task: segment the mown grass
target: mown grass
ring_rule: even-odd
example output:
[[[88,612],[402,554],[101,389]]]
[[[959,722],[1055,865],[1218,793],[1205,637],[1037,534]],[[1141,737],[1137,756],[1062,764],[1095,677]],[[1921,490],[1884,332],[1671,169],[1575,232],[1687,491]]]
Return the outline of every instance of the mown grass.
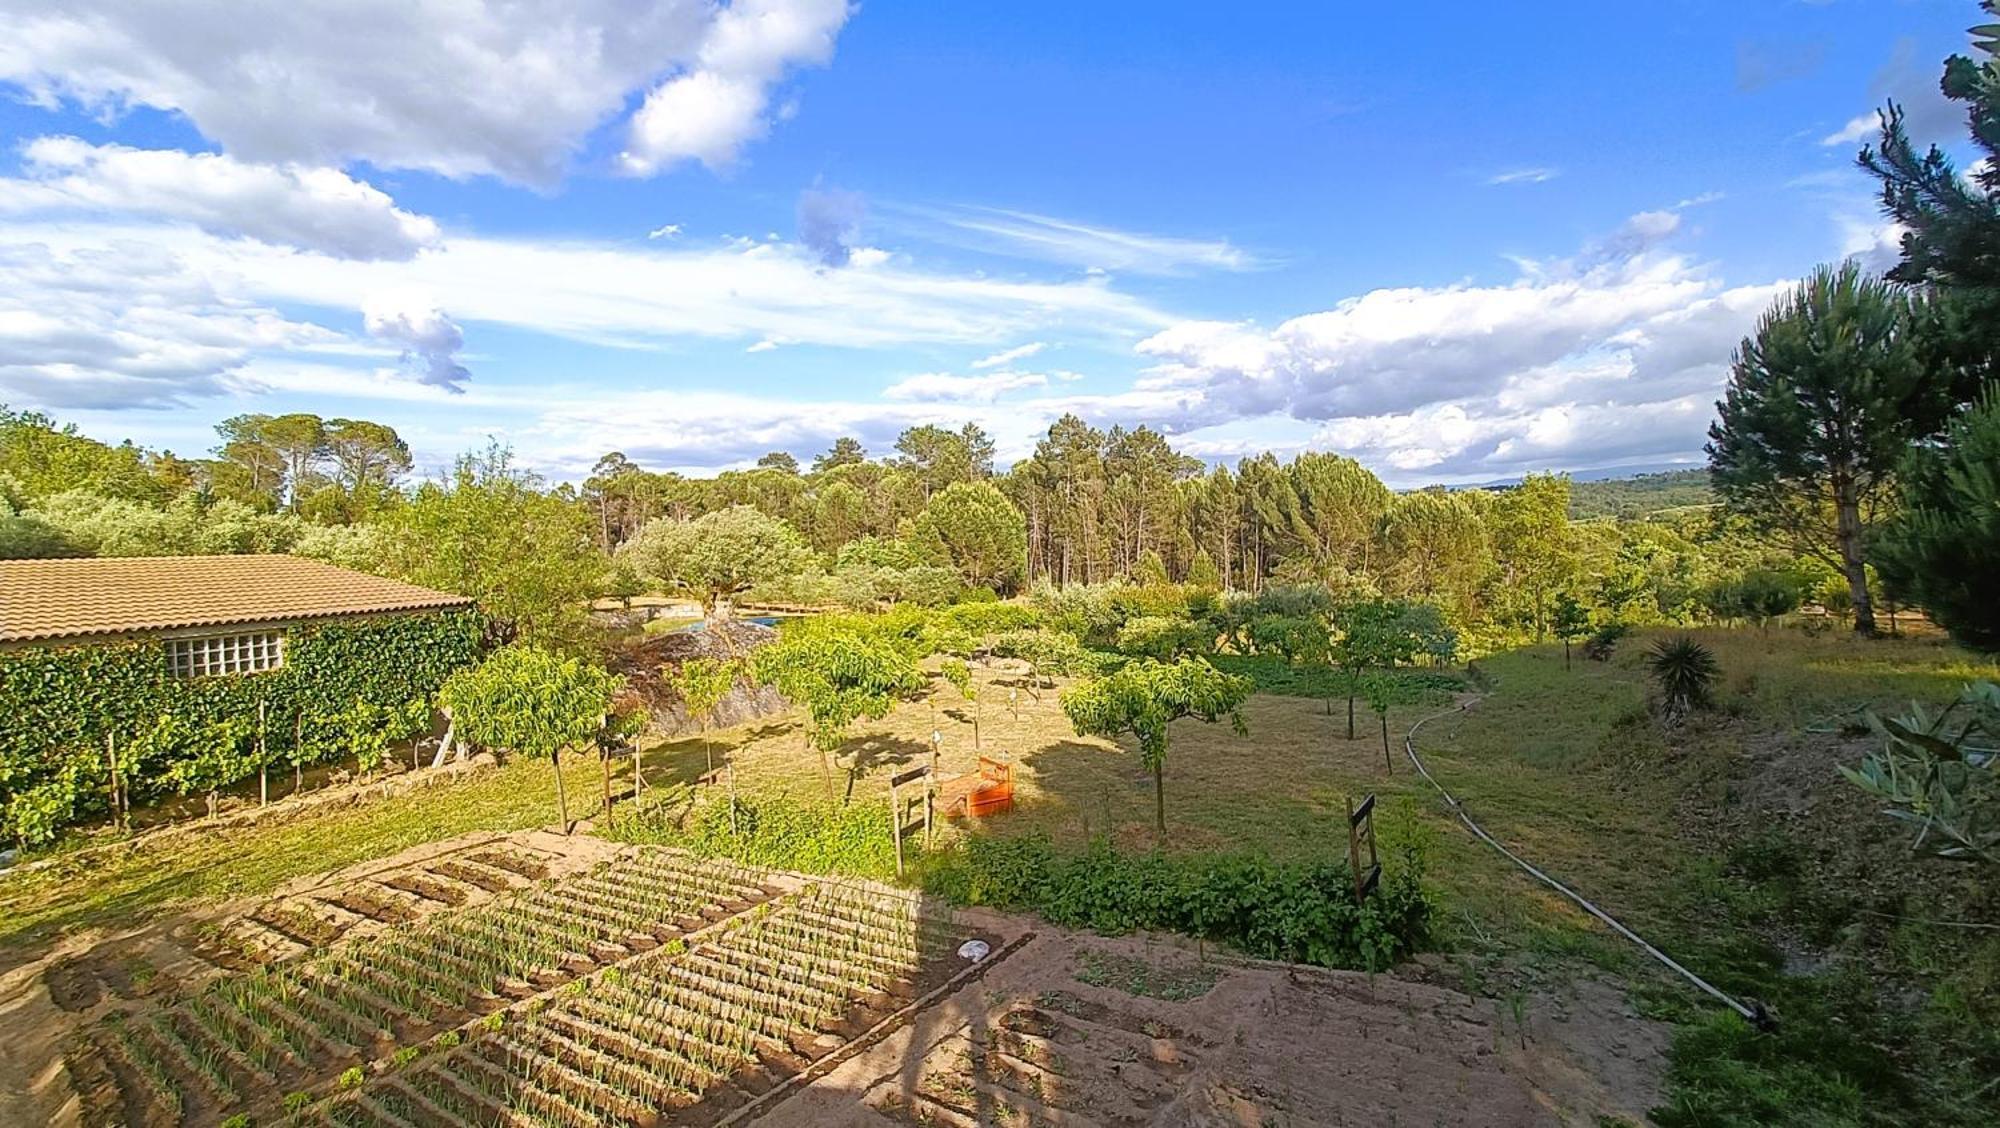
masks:
[[[124,928],[193,903],[265,893],[293,879],[364,862],[415,846],[478,830],[508,831],[553,824],[558,820],[553,769],[546,761],[516,760],[466,781],[264,825],[191,829],[158,846],[146,844],[78,853],[37,871],[0,878],[0,968],[28,957],[57,934],[87,928]],[[595,761],[577,758],[564,769],[573,818],[592,814],[601,800],[601,775]]]

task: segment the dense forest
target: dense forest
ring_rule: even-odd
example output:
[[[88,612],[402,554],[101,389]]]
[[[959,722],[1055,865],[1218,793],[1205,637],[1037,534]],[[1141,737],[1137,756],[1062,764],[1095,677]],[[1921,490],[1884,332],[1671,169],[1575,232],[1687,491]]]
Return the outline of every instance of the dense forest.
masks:
[[[978,426],[912,428],[881,458],[845,438],[807,464],[775,451],[752,468],[700,479],[650,471],[613,452],[578,486],[547,487],[498,448],[468,455],[441,478],[412,482],[409,449],[386,425],[305,415],[235,417],[220,424],[213,456],[199,460],[94,440],[39,414],[0,415],[0,553],[9,557],[289,551],[470,593],[529,633],[576,639],[584,600],[672,589],[712,602],[732,596],[812,606],[871,607],[893,602],[938,603],[1016,593],[1036,585],[1175,582],[1255,593],[1271,585],[1324,584],[1340,599],[1388,597],[1434,604],[1475,648],[1550,633],[1558,605],[1581,604],[1600,622],[1677,622],[1758,614],[1740,606],[1744,584],[1780,585],[1800,599],[1843,607],[1834,573],[1757,539],[1721,513],[1680,500],[1702,494],[1686,474],[1574,485],[1563,475],[1535,475],[1513,488],[1393,492],[1357,461],[1322,451],[1215,467],[1178,452],[1150,427],[1097,429],[1072,416],[1057,422],[1028,458],[997,472],[992,443]],[[690,550],[716,557],[689,565]],[[1571,519],[1609,509],[1619,516]]]

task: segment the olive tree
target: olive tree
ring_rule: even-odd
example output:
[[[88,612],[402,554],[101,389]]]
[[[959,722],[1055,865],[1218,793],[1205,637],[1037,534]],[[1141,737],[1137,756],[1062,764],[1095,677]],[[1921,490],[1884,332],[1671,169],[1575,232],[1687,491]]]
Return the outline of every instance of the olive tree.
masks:
[[[621,551],[641,573],[700,601],[706,615],[713,619],[722,600],[739,594],[756,585],[804,572],[813,562],[813,555],[796,530],[788,523],[747,505],[734,505],[686,522],[663,517],[648,524]]]
[[[1192,716],[1211,723],[1227,718],[1239,735],[1247,733],[1240,709],[1255,688],[1249,678],[1224,673],[1200,658],[1185,658],[1170,664],[1143,658],[1064,692],[1060,701],[1077,734],[1112,738],[1130,734],[1138,741],[1141,759],[1155,780],[1156,829],[1164,841],[1164,766],[1168,749],[1168,727],[1175,720]]]

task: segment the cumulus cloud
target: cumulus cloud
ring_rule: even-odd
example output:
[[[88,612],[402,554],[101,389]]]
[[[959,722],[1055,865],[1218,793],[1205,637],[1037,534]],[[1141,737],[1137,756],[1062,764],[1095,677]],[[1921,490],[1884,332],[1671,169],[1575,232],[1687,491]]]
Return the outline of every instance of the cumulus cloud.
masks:
[[[853,253],[852,245],[859,233],[860,224],[865,215],[865,203],[860,194],[839,189],[814,187],[801,192],[796,209],[798,240],[817,256],[824,265],[835,267],[847,265]]]
[[[772,87],[792,66],[823,65],[832,57],[836,37],[853,10],[847,0],[738,0],[718,12],[703,38],[692,66],[653,89],[633,117],[622,162],[627,171],[645,175],[685,160],[696,160],[714,170],[734,165],[744,145],[763,136],[770,126],[769,104]]]
[[[223,155],[90,144],[73,137],[40,137],[22,150],[24,177],[0,180],[0,213],[80,212],[149,215],[189,222],[218,235],[238,235],[358,259],[406,259],[441,241],[438,226],[432,219],[397,208],[389,195],[336,169],[248,164]]]
[[[392,293],[370,297],[363,308],[365,332],[400,348],[403,369],[421,383],[461,393],[471,374],[456,358],[464,343],[461,328],[424,294]]]
[[[43,244],[0,241],[0,292],[9,296],[0,311],[0,398],[60,409],[164,408],[229,391],[237,374],[259,352],[338,347],[342,335],[316,325],[292,321],[271,308],[226,297],[178,257],[141,240],[122,240],[80,249],[58,250]]]
[[[1185,322],[1144,340],[1138,351],[1154,361],[1137,390],[1181,393],[1177,423],[1194,428],[1240,417],[1283,416],[1322,423],[1321,438],[1341,449],[1399,470],[1457,476],[1508,473],[1532,465],[1592,465],[1642,456],[1673,457],[1696,451],[1731,352],[1783,284],[1724,288],[1704,266],[1660,249],[1679,223],[1673,212],[1642,213],[1574,258],[1522,263],[1522,275],[1509,284],[1379,289],[1265,329],[1249,323]]]
[[[1223,239],[1204,240],[1103,227],[1022,211],[983,207],[941,208],[903,206],[894,210],[919,222],[932,237],[984,251],[1095,270],[1152,275],[1176,275],[1199,269],[1245,271],[1262,265],[1259,259]]]
[[[971,367],[975,369],[1002,367],[1038,354],[1046,348],[1046,343],[1037,341],[1028,343],[992,354],[972,362]]]
[[[789,67],[826,61],[849,12],[845,0],[738,0],[728,5],[676,0],[515,0],[354,5],[343,0],[297,0],[268,4],[139,4],[105,0],[15,4],[0,44],[0,77],[43,106],[71,103],[108,115],[139,105],[180,114],[231,155],[252,162],[336,166],[360,159],[378,167],[422,169],[454,177],[488,174],[542,187],[555,183],[589,133],[624,113],[634,92],[651,91],[631,122],[626,168],[644,174],[688,157],[724,165],[768,127],[764,104]]]
[[[989,403],[1008,392],[1048,386],[1049,378],[1047,374],[1006,371],[977,375],[954,375],[946,373],[927,373],[909,377],[889,386],[883,393],[885,398],[895,401]]]

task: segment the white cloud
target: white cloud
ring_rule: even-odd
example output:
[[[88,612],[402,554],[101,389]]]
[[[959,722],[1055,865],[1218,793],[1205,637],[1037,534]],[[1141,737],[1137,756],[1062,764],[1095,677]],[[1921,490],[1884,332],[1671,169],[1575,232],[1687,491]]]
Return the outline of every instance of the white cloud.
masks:
[[[1487,185],[1533,184],[1546,182],[1560,176],[1560,170],[1552,167],[1526,167],[1502,171],[1488,177],[1486,181]]]
[[[67,212],[149,215],[189,222],[218,235],[237,235],[321,251],[340,257],[406,259],[439,242],[440,230],[434,220],[399,209],[387,194],[336,169],[246,164],[228,156],[91,144],[72,137],[42,137],[23,148],[24,178],[0,179],[0,214]]]
[[[647,239],[652,240],[666,238],[674,238],[680,236],[682,229],[682,224],[666,224],[651,230],[647,233]]]
[[[944,373],[926,373],[907,378],[889,386],[883,392],[883,396],[891,401],[990,403],[1007,392],[1048,386],[1048,374],[1001,371],[981,375],[955,375]]]
[[[1386,467],[1441,476],[1492,476],[1540,466],[1589,466],[1642,457],[1672,458],[1697,451],[1732,350],[1782,284],[1723,288],[1710,269],[1657,248],[1679,226],[1675,212],[1642,213],[1574,258],[1522,264],[1522,276],[1508,284],[1382,289],[1342,301],[1329,310],[1296,317],[1269,330],[1247,323],[1185,322],[1146,339],[1138,351],[1156,361],[1134,390],[1180,395],[1173,423],[1197,428],[1233,418],[1280,416],[1322,422],[1321,440]]]
[[[652,90],[633,122],[628,168],[647,172],[685,156],[724,162],[767,128],[761,108],[788,67],[825,61],[849,11],[844,0],[738,0],[728,5],[679,0],[414,0],[358,6],[346,0],[295,0],[266,4],[206,3],[158,4],[87,0],[40,4],[16,0],[0,45],[0,80],[16,84],[32,101],[51,106],[67,101],[107,114],[142,105],[183,115],[231,155],[252,162],[337,166],[361,159],[378,167],[422,169],[454,177],[488,174],[543,187],[555,183],[589,133],[624,113],[633,92]],[[675,122],[689,86],[729,86],[734,104],[755,109]]]
[[[1022,211],[977,207],[947,209],[901,206],[890,210],[919,219],[927,232],[942,240],[1001,254],[1104,271],[1159,275],[1179,274],[1193,269],[1250,270],[1262,265],[1258,259],[1224,239],[1202,240],[1102,227]]]
[[[469,370],[458,362],[457,355],[463,346],[463,331],[428,295],[417,293],[387,293],[370,296],[363,304],[364,329],[371,336],[400,347],[402,368],[419,382],[460,393],[470,376]]]
[[[1869,97],[1875,107],[1853,117],[1839,129],[1821,139],[1822,147],[1847,146],[1874,139],[1880,130],[1880,106],[1893,100],[1903,111],[1906,130],[1918,148],[1964,128],[1964,108],[1944,97],[1939,85],[1940,60],[1921,58],[1916,40],[1906,35],[1897,41],[1888,60],[1875,74],[1870,82]]]
[[[631,173],[646,175],[685,160],[697,160],[714,170],[734,165],[744,145],[763,136],[770,127],[769,103],[772,86],[793,66],[822,65],[831,59],[836,37],[852,11],[847,0],[737,0],[718,12],[701,45],[694,68],[673,77],[652,90],[633,117],[621,163]]]
[[[1038,354],[1046,348],[1046,343],[1037,341],[1028,343],[998,352],[972,362],[971,367],[975,369],[1002,367]]]
[[[11,319],[0,390],[16,401],[59,407],[83,404],[152,406],[226,392],[250,355],[306,348],[406,353],[405,375],[451,387],[464,383],[459,325],[494,324],[620,348],[664,348],[695,340],[743,340],[753,352],[790,344],[869,348],[917,344],[980,345],[1057,330],[1122,342],[1169,325],[1169,317],[1099,280],[1046,284],[933,273],[880,259],[864,269],[827,270],[803,247],[757,242],[706,248],[459,238],[408,261],[354,260],[158,224],[40,220],[0,224],[0,307]],[[296,320],[279,310],[303,310],[332,326],[361,324],[371,339]]]
[[[233,378],[257,353],[298,349],[321,350],[339,345],[342,335],[319,326],[290,320],[271,308],[222,295],[212,279],[189,269],[184,261],[142,241],[114,241],[82,249],[58,250],[39,243],[0,243],[0,398],[57,408],[165,407],[229,391]]]

